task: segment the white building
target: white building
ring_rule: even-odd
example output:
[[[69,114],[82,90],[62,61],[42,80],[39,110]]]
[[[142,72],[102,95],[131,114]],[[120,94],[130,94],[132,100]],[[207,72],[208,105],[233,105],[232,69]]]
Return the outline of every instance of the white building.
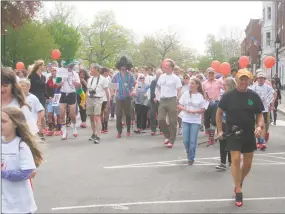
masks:
[[[262,26],[261,31],[261,46],[262,50],[261,59],[261,68],[267,70],[264,66],[263,61],[266,56],[275,56],[276,52],[275,46],[276,32],[275,26],[276,26],[276,8],[275,4],[277,4],[273,1],[264,1],[262,2],[263,6],[263,16],[260,22],[261,26]],[[273,69],[268,69],[267,72],[268,77],[272,76],[271,75],[271,71],[274,75],[275,73],[275,67],[271,68]]]

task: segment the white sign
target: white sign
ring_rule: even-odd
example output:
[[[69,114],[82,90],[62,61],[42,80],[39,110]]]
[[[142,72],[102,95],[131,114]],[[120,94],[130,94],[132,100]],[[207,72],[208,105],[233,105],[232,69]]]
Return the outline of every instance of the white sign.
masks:
[[[68,78],[68,69],[66,68],[57,68],[57,70],[56,77],[67,78]]]
[[[61,95],[62,94],[54,94],[54,96],[52,102],[52,106],[58,106],[60,101]]]
[[[119,83],[109,83],[109,88],[112,89],[119,89]]]

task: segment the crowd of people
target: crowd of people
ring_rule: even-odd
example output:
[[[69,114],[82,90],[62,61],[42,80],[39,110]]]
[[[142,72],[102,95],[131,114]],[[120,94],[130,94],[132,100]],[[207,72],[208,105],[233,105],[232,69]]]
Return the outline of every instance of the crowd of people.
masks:
[[[77,114],[80,114],[80,128],[88,128],[87,118],[90,117],[90,141],[99,144],[101,140],[101,134],[107,134],[109,129],[107,121],[116,119],[117,138],[123,138],[123,129],[126,128],[126,137],[131,136],[131,127],[135,125],[134,134],[147,133],[148,128],[152,136],[163,135],[165,139],[162,143],[169,148],[173,148],[177,135],[182,135],[183,143],[185,147],[188,164],[193,165],[195,161],[198,132],[205,132],[208,137],[208,145],[216,143],[216,131],[220,144],[220,164],[215,167],[219,170],[227,170],[226,159],[231,169],[235,184],[236,206],[242,206],[242,184],[251,167],[253,153],[256,149],[265,150],[266,144],[269,139],[269,125],[271,121],[275,126],[277,118],[277,107],[281,97],[280,89],[281,85],[277,74],[273,80],[267,80],[266,74],[260,69],[256,71],[256,77],[246,69],[232,70],[228,75],[222,75],[210,67],[206,71],[190,69],[185,71],[175,64],[174,60],[168,59],[164,60],[160,68],[156,69],[146,66],[139,68],[133,66],[129,59],[121,57],[116,64],[116,69],[110,69],[95,63],[90,65],[89,70],[78,64],[73,60],[66,60],[61,63],[61,67],[68,69],[68,74],[65,78],[57,76],[59,66],[57,62],[51,62],[46,66],[44,60],[38,60],[26,70],[16,71],[5,67],[1,68],[2,122],[2,178],[5,197],[2,201],[3,213],[34,212],[36,208],[32,194],[31,177],[35,176],[35,170],[42,160],[42,155],[37,146],[37,135],[42,143],[49,136],[61,136],[62,141],[68,139],[71,128],[73,137],[78,137]],[[243,165],[240,169],[241,154],[243,154]],[[21,186],[21,190],[14,189],[16,184]],[[18,207],[14,207],[14,195]],[[28,201],[22,197],[29,197]],[[16,158],[11,157],[12,152]]]

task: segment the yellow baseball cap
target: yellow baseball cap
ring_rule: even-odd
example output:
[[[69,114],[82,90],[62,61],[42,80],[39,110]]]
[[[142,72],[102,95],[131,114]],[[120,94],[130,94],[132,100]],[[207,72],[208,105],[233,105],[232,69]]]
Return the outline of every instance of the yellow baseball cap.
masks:
[[[253,74],[246,69],[241,69],[237,72],[236,77],[237,79],[238,77],[238,79],[242,77],[242,76],[246,76],[251,79],[253,78]]]

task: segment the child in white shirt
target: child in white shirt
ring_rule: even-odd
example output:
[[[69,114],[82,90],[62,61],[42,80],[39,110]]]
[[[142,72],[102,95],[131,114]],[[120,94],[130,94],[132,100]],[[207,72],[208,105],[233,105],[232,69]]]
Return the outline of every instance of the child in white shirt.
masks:
[[[35,202],[31,183],[31,179],[35,174],[36,167],[40,165],[43,159],[42,154],[37,147],[37,137],[31,133],[24,115],[20,108],[12,106],[2,108],[2,117],[1,121],[2,129],[2,160],[1,165],[2,199],[2,213],[34,213],[37,209]]]

